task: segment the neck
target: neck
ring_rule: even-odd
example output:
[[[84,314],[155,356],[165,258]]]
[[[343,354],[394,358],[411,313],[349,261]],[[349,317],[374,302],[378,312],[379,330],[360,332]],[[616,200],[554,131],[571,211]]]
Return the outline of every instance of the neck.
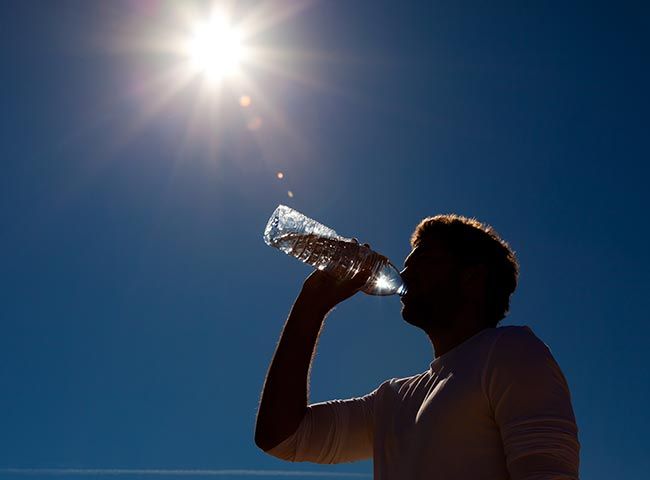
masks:
[[[474,315],[465,313],[467,314],[457,316],[450,321],[445,323],[443,327],[433,327],[426,332],[432,344],[434,352],[434,358],[438,358],[486,328],[486,324],[482,315]]]

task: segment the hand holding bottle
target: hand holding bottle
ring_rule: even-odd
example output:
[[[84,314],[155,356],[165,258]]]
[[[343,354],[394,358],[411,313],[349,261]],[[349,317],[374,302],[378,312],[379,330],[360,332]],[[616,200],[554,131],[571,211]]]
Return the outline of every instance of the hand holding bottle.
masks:
[[[343,301],[351,297],[364,288],[373,274],[373,266],[380,262],[388,261],[385,257],[373,251],[368,261],[356,273],[343,275],[339,272],[335,272],[324,270],[316,270],[305,280],[300,295],[301,299],[306,301],[315,308],[327,312]],[[368,243],[362,246],[370,249]]]

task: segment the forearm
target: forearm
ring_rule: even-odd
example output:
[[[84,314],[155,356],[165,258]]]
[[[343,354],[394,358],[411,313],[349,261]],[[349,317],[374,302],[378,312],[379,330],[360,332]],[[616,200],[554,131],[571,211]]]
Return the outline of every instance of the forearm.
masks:
[[[329,309],[319,305],[302,293],[297,299],[285,324],[265,381],[256,423],[255,442],[262,450],[268,450],[281,442],[296,431],[306,412],[308,403],[309,371],[320,331],[325,317]]]

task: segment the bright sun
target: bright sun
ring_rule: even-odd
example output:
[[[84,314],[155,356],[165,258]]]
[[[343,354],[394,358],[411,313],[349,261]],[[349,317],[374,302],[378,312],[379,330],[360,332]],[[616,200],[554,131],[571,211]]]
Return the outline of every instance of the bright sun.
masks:
[[[179,149],[209,147],[210,159],[225,144],[220,133],[225,125],[237,125],[250,131],[251,137],[262,138],[273,128],[277,128],[293,140],[301,141],[275,104],[273,91],[266,90],[267,85],[279,85],[273,79],[299,83],[310,88],[330,88],[293,68],[303,66],[300,60],[310,58],[312,54],[306,50],[295,51],[275,44],[275,34],[282,23],[297,15],[311,4],[312,0],[297,0],[290,2],[236,2],[229,0],[205,0],[200,2],[153,2],[161,6],[136,18],[133,30],[127,30],[128,35],[118,34],[109,48],[131,55],[137,54],[128,91],[141,105],[142,112],[128,121],[124,128],[129,139],[167,108],[180,108],[185,117],[185,138]]]
[[[204,23],[197,25],[188,44],[188,55],[195,69],[212,79],[220,79],[236,72],[244,55],[241,40],[241,34],[237,29],[230,25],[227,19],[223,16],[215,14],[210,20]]]

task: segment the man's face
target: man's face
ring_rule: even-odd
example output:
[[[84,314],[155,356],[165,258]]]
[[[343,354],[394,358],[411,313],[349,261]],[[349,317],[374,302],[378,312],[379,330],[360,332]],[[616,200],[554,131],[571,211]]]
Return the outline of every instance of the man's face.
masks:
[[[404,279],[408,289],[407,293],[401,300],[403,305],[401,314],[404,320],[413,325],[427,330],[448,327],[454,313],[462,301],[459,277],[459,270],[456,266],[453,258],[441,242],[430,240],[416,247],[408,256],[405,261],[405,267],[401,274]]]

